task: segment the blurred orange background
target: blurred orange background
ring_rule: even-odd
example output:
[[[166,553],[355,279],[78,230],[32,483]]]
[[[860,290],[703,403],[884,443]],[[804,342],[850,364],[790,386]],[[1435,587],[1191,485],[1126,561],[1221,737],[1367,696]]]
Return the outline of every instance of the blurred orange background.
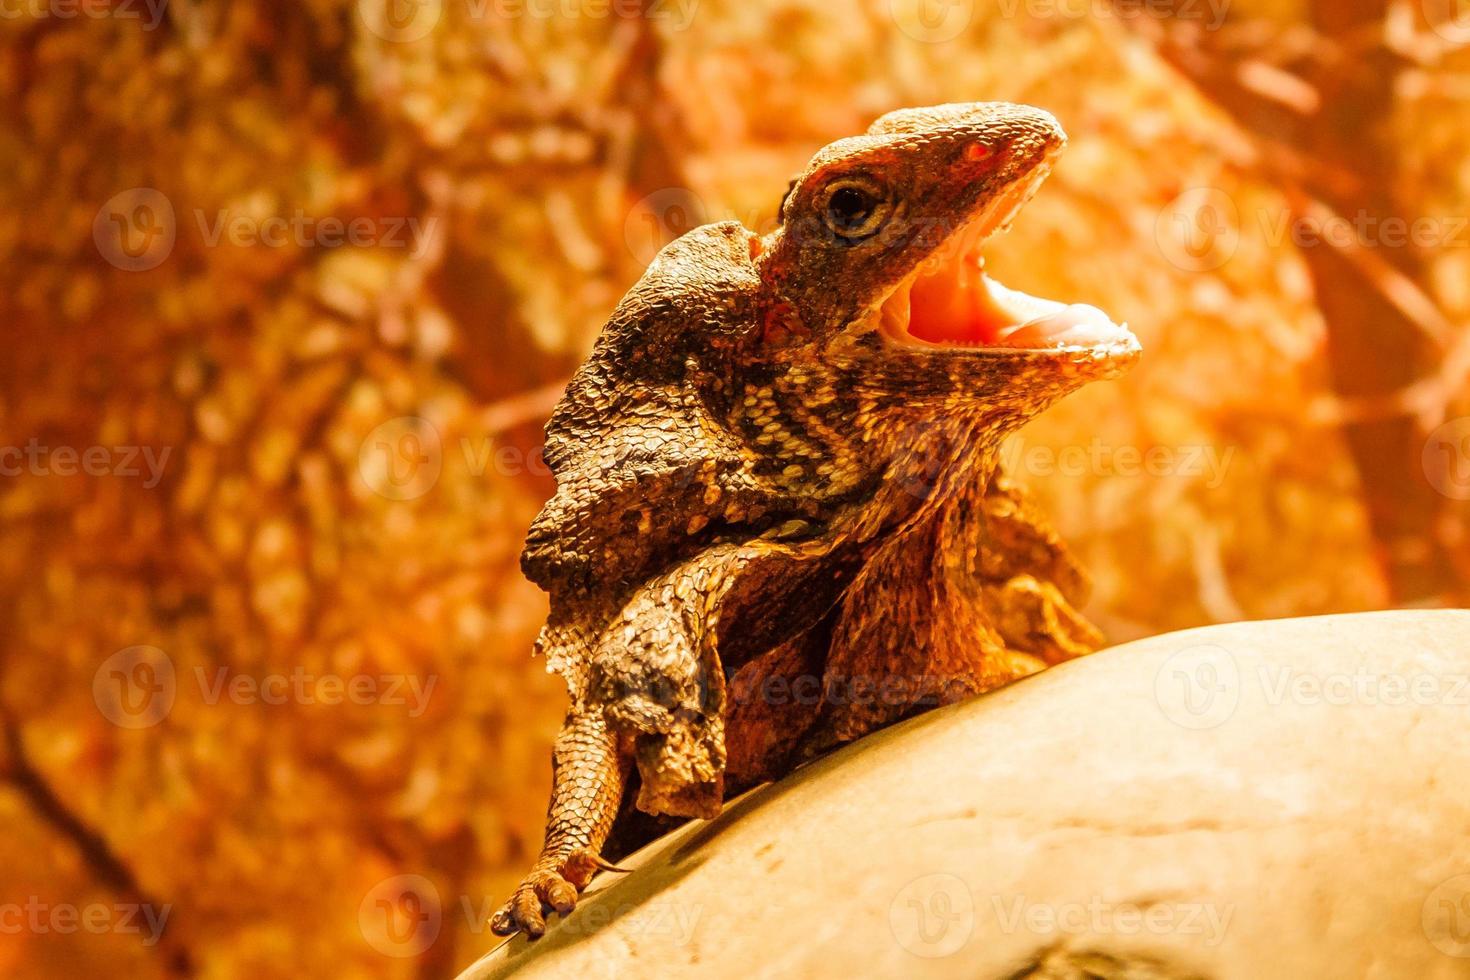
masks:
[[[546,603],[516,567],[523,532],[552,486],[538,452],[541,423],[608,313],[660,245],[698,223],[732,217],[767,231],[787,181],[814,150],[897,106],[1004,99],[1048,107],[1072,135],[1054,176],[988,259],[998,278],[1025,290],[1103,307],[1138,333],[1147,357],[1128,378],[1078,393],[1013,439],[1006,456],[1096,578],[1091,613],[1115,641],[1208,622],[1466,601],[1470,483],[1470,20],[1449,0],[871,0],[863,3],[703,0],[12,0],[0,9],[0,279],[0,722],[0,868],[0,973],[14,977],[449,977],[494,943],[485,921],[537,849],[564,690],[530,654]]]

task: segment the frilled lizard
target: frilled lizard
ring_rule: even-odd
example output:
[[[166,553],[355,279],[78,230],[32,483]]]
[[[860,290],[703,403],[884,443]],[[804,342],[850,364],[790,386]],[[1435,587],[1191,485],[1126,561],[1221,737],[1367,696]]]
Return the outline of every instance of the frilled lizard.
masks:
[[[982,247],[1033,194],[1066,138],[1051,114],[1001,102],[896,111],[818,152],[786,193],[777,230],[761,238],[732,220],[696,228],[665,247],[617,307],[548,423],[545,455],[559,486],[530,529],[521,566],[550,596],[550,615],[536,645],[568,685],[572,705],[553,750],[554,783],[543,850],[529,875],[491,921],[495,933],[542,935],[548,910],[568,914],[595,870],[627,789],[646,813],[710,818],[729,795],[916,711],[964,698],[1097,648],[1102,637],[1074,610],[1086,583],[1057,537],[998,467],[999,440],[1063,395],[1132,363],[1140,348],[1130,332],[1093,307],[1052,302],[1006,288],[985,275]]]

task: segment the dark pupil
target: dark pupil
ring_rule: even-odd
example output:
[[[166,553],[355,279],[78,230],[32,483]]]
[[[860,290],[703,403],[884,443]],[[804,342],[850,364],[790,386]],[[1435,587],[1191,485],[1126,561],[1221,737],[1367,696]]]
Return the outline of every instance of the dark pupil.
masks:
[[[835,227],[842,231],[851,231],[861,228],[872,212],[873,202],[869,196],[856,188],[844,187],[834,192],[829,200],[828,211]]]

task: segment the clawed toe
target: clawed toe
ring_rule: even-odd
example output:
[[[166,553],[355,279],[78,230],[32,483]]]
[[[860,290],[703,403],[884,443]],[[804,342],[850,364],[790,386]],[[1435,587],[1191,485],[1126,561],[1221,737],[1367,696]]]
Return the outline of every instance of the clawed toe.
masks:
[[[522,884],[508,902],[492,917],[491,931],[500,936],[510,936],[523,931],[531,938],[538,938],[545,933],[546,924],[542,910],[542,902],[533,884],[529,881]]]
[[[564,917],[574,910],[580,893],[599,869],[624,871],[611,865],[589,850],[581,849],[564,857],[555,869],[536,872],[525,879],[508,902],[491,918],[491,931],[498,936],[510,936],[524,931],[531,940],[542,936],[546,930],[545,913],[552,910]]]

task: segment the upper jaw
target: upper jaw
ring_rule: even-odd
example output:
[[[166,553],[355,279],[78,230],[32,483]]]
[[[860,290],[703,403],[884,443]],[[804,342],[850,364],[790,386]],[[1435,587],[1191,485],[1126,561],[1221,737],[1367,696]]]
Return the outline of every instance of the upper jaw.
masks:
[[[949,236],[886,294],[875,310],[878,329],[886,344],[896,348],[965,355],[989,355],[1021,353],[1067,355],[1088,360],[1107,358],[1129,359],[1139,351],[1138,341],[1125,324],[1115,322],[1100,309],[1086,304],[1068,304],[1010,289],[985,274],[983,248],[989,239],[1005,230],[1050,171],[1049,158],[1039,162]]]

